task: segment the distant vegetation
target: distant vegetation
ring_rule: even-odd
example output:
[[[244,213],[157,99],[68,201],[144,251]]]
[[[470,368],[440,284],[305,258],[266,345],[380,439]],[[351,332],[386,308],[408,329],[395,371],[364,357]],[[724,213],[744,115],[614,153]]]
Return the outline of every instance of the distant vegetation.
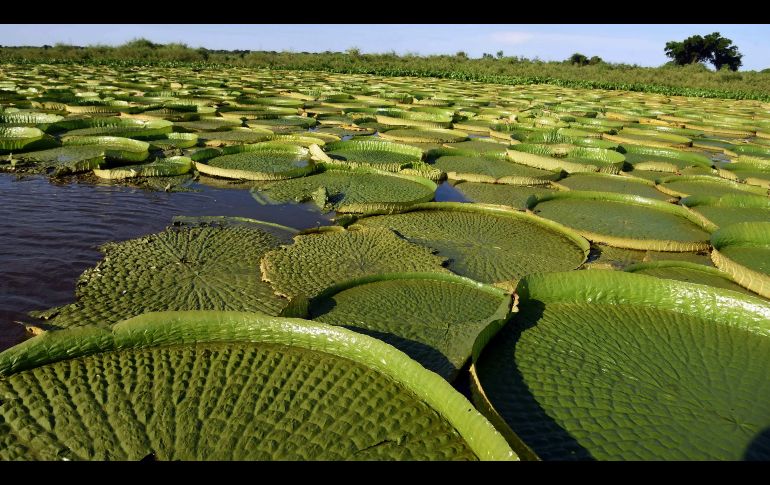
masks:
[[[99,45],[84,47],[61,44],[39,47],[0,47],[0,63],[80,63],[122,65],[192,65],[202,68],[209,64],[282,69],[315,70],[344,73],[365,73],[389,76],[423,76],[508,84],[527,84],[544,83],[573,87],[632,90],[672,95],[770,100],[770,75],[766,72],[744,71],[711,71],[700,62],[681,66],[673,62],[657,68],[640,67],[635,65],[608,63],[595,56],[590,58],[578,52],[565,61],[547,62],[506,55],[501,51],[472,60],[463,50],[453,55],[421,56],[410,54],[400,56],[394,53],[365,54],[353,46],[345,52],[308,53],[237,50],[231,51],[193,48],[181,43],[157,44],[145,39],[138,39],[117,47]]]
[[[732,40],[722,37],[718,31],[704,36],[696,35],[689,37],[681,42],[672,41],[667,43],[665,47],[665,54],[672,59],[675,64],[680,65],[708,62],[714,65],[716,71],[725,68],[732,71],[737,71],[742,64],[742,57],[737,46],[732,45]]]

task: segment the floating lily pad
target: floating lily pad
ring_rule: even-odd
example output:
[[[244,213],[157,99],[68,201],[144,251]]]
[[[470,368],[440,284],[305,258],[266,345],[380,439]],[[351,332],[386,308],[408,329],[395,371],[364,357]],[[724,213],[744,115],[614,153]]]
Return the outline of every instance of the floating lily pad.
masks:
[[[347,230],[338,227],[311,234],[295,236],[294,244],[266,253],[261,265],[264,279],[269,282],[278,294],[292,299],[298,296],[313,297],[325,289],[341,281],[361,277],[384,273],[417,272],[432,272],[449,273],[443,266],[445,259],[436,255],[429,249],[411,243],[397,236],[391,231],[379,228]]]
[[[709,168],[713,166],[713,162],[709,158],[697,153],[667,148],[642,146],[630,144],[622,144],[621,149],[624,154],[626,162],[634,167],[634,171],[640,170],[641,171],[647,170],[661,172],[677,172],[681,169],[693,166],[698,166]]]
[[[400,142],[431,143],[455,143],[469,139],[467,133],[458,130],[442,129],[436,129],[395,129],[380,133],[379,137],[389,140]]]
[[[519,312],[474,358],[473,370],[474,400],[511,442],[519,455],[559,460],[589,459],[610,460],[705,460],[770,459],[770,444],[766,430],[770,423],[770,409],[759,404],[770,400],[770,339],[770,304],[761,299],[707,286],[614,271],[581,271],[528,276],[518,284]]]
[[[65,136],[61,138],[64,147],[76,147],[93,146],[103,151],[106,158],[121,161],[136,162],[145,160],[149,155],[149,143],[142,141],[123,137],[107,136]]]
[[[269,285],[261,281],[259,263],[263,254],[291,238],[293,232],[287,228],[279,229],[272,225],[255,223],[254,227],[196,227],[170,228],[160,233],[119,243],[109,243],[101,248],[106,257],[95,266],[85,271],[79,279],[75,303],[47,312],[51,325],[62,328],[89,325],[107,326],[118,321],[150,311],[181,310],[221,310],[254,311],[277,315],[288,302],[274,295]]]
[[[252,190],[255,198],[264,196],[276,203],[312,201],[322,209],[343,212],[360,212],[366,209],[378,208],[383,209],[405,207],[413,204],[432,200],[437,187],[435,183],[422,177],[398,174],[367,168],[343,169],[336,167],[327,167],[324,171],[303,177],[268,183]]]
[[[3,433],[0,437],[1,459],[95,460],[509,460],[518,458],[494,429],[453,387],[394,348],[375,339],[345,329],[314,322],[238,312],[165,312],[149,314],[122,322],[109,329],[90,328],[47,333],[0,354],[0,413]]]
[[[50,172],[56,176],[84,172],[99,168],[105,161],[105,150],[98,146],[66,146],[51,149],[24,153],[15,155],[13,163],[17,166],[25,168],[30,165],[30,171]]]
[[[209,159],[204,162],[195,160],[195,168],[202,173],[219,177],[249,180],[283,180],[310,174],[316,170],[316,166],[309,158],[309,153],[306,148],[277,142],[266,142],[250,145],[239,145],[227,147],[222,151],[223,155]]]
[[[380,339],[400,349],[427,368],[452,381],[470,355],[476,337],[491,326],[499,327],[507,320],[512,304],[511,296],[498,288],[479,284],[472,280],[452,275],[432,273],[403,273],[399,274],[382,274],[344,282],[326,290],[309,304],[308,318],[328,324],[339,325]]]
[[[664,251],[698,251],[708,249],[710,232],[716,229],[713,224],[682,207],[652,199],[637,196],[604,192],[574,191],[567,191],[531,197],[528,207],[542,217],[553,220],[570,227],[591,241],[603,243],[622,248]]]
[[[681,204],[688,207],[702,215],[719,227],[739,222],[763,222],[770,221],[770,198],[757,195],[725,195],[720,197],[704,196],[690,196],[682,199]]]
[[[712,234],[711,241],[714,248],[711,255],[715,266],[729,274],[740,285],[770,299],[770,222],[742,222],[723,227]]]
[[[746,195],[750,194],[761,195],[767,195],[768,190],[763,188],[743,184],[717,177],[705,175],[697,175],[677,176],[676,175],[659,178],[656,183],[657,189],[667,194],[677,197],[686,197],[692,195],[710,196],[737,195]]]
[[[193,161],[188,157],[179,156],[169,158],[159,159],[151,163],[104,170],[94,169],[93,173],[100,178],[113,180],[117,180],[141,177],[166,177],[186,174],[192,170]]]
[[[749,291],[737,284],[733,280],[728,274],[713,267],[705,266],[700,264],[684,261],[661,260],[657,261],[640,263],[628,266],[624,271],[662,278],[669,279],[691,283],[702,284],[724,289],[735,291],[757,297],[757,294]]]
[[[618,173],[622,170],[624,163],[624,155],[615,151],[598,148],[579,147],[568,145],[561,146],[530,144],[523,144],[511,146],[507,153],[509,159],[515,162],[546,170],[562,170],[568,173],[583,172],[593,172]]]
[[[475,182],[498,183],[507,183],[517,185],[547,185],[549,181],[556,180],[560,177],[560,173],[536,168],[511,162],[504,159],[476,156],[472,157],[466,156],[442,156],[433,161],[433,166],[446,173],[449,180],[461,180]]]
[[[410,241],[437,250],[439,255],[449,258],[448,268],[458,274],[486,283],[509,283],[533,272],[556,271],[578,268],[585,260],[589,249],[588,243],[572,231],[562,226],[532,215],[506,208],[452,202],[419,204],[399,214],[370,216],[359,219],[356,223],[368,227],[382,227],[392,229]]]
[[[331,143],[325,146],[325,150],[330,159],[326,163],[335,163],[352,167],[363,166],[369,166],[390,171],[396,171],[412,163],[421,161],[422,151],[415,147],[372,139],[373,140],[354,140]]]
[[[469,182],[462,182],[455,185],[456,189],[471,202],[489,204],[504,205],[516,209],[526,210],[529,198],[534,195],[543,195],[556,192],[557,190],[549,186],[541,185],[515,185]]]
[[[598,173],[576,173],[559,181],[559,185],[564,186],[572,190],[597,191],[620,193],[635,195],[658,200],[669,200],[671,197],[657,190],[654,183],[647,180],[630,176],[626,176]]]

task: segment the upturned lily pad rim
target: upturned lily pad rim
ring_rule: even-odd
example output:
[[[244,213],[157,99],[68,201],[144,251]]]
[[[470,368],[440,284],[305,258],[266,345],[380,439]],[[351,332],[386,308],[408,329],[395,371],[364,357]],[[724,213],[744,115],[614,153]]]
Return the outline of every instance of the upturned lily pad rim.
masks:
[[[475,411],[469,401],[437,374],[429,371],[397,349],[377,339],[339,327],[301,319],[274,317],[257,313],[204,311],[180,311],[147,313],[118,323],[107,329],[89,327],[45,333],[0,353],[0,378],[26,370],[64,360],[75,359],[99,353],[143,348],[202,343],[267,343],[299,347],[329,354],[364,365],[402,385],[437,412],[453,426],[475,454],[482,460],[514,460],[519,459],[503,438],[481,414]]]
[[[698,195],[696,194],[687,194],[663,185],[670,182],[683,182],[707,182],[719,184],[746,192],[747,194],[768,195],[768,190],[764,188],[737,182],[720,177],[705,175],[672,175],[656,179],[655,183],[657,190],[669,195],[676,197],[686,197],[690,195]]]
[[[647,207],[682,217],[710,234],[719,227],[700,214],[677,205],[666,202],[635,195],[606,192],[570,190],[538,195],[530,195],[526,202],[527,210],[531,211],[540,203],[560,199],[573,199],[618,202],[636,206]],[[610,236],[579,229],[572,229],[582,236],[591,241],[610,245],[616,247],[630,249],[672,251],[676,252],[687,251],[706,250],[710,247],[707,241],[702,243],[667,240],[640,239],[627,237]]]
[[[620,271],[598,270],[531,274],[521,278],[516,289],[519,307],[531,300],[547,303],[582,303],[643,306],[672,311],[699,318],[708,317],[720,317],[719,324],[739,327],[761,337],[770,337],[770,303],[755,297],[724,289]],[[477,364],[486,346],[495,334],[481,333],[474,345],[473,362],[470,368],[472,398],[477,407],[496,427],[523,460],[539,460],[538,456],[511,428],[497,411],[486,394],[479,378]]]
[[[626,272],[633,273],[649,269],[670,268],[679,268],[702,272],[708,275],[713,276],[720,277],[732,283],[738,284],[731,275],[717,268],[704,265],[688,261],[674,260],[662,260],[658,261],[643,262],[632,264],[622,270]],[[733,291],[726,289],[724,291]]]
[[[728,273],[740,285],[766,298],[770,298],[770,275],[759,272],[733,260],[719,251],[730,245],[770,247],[770,222],[741,222],[722,227],[711,235],[711,243],[713,247],[711,258],[716,267]]]
[[[742,208],[763,208],[770,209],[770,198],[759,195],[747,194],[727,194],[718,197],[714,196],[692,195],[681,199],[680,204],[688,207],[709,206],[713,207]]]
[[[488,215],[508,217],[533,223],[545,228],[556,232],[567,238],[581,249],[584,253],[583,263],[587,258],[590,247],[590,243],[576,231],[557,222],[543,218],[531,213],[517,210],[510,207],[492,204],[449,202],[427,202],[413,205],[400,210],[387,212],[374,210],[364,213],[351,222],[356,223],[360,220],[369,217],[384,215],[399,214],[417,211],[449,211],[470,212]]]

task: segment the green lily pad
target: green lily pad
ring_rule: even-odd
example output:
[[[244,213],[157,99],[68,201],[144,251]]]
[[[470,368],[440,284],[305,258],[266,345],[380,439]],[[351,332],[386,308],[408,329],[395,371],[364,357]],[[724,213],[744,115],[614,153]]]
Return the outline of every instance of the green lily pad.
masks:
[[[260,259],[268,251],[289,240],[294,231],[256,222],[252,227],[194,227],[170,228],[160,233],[119,243],[108,243],[100,248],[106,257],[95,266],[85,271],[79,279],[75,302],[46,313],[52,326],[62,328],[90,325],[107,326],[118,321],[149,311],[182,310],[219,310],[256,311],[276,315],[288,302],[274,295],[269,285],[261,281]]]
[[[564,186],[572,190],[593,191],[600,191],[636,195],[648,198],[660,200],[669,200],[671,197],[657,190],[654,183],[644,179],[631,176],[606,174],[602,173],[575,173],[566,178],[559,181],[559,185]]]
[[[188,157],[179,156],[169,158],[159,159],[151,163],[104,170],[94,169],[93,173],[100,178],[113,180],[117,180],[141,177],[168,177],[186,174],[192,170],[193,161]]]
[[[557,192],[557,189],[542,185],[515,185],[468,182],[462,182],[453,186],[466,198],[472,202],[487,204],[504,205],[515,209],[526,210],[530,197],[534,195],[538,196]]]
[[[412,163],[421,161],[422,151],[417,148],[405,145],[373,139],[368,140],[355,140],[335,142],[325,146],[325,151],[330,158],[326,163],[343,165],[351,167],[366,166],[391,171],[397,171]]]
[[[276,318],[251,312],[156,312],[122,322],[108,329],[88,328],[47,333],[0,354],[0,459],[35,460],[510,460],[517,458],[505,441],[469,402],[446,382],[394,348],[375,339],[345,329],[299,319]]]
[[[757,195],[734,194],[736,195],[724,195],[720,197],[704,196],[690,196],[682,199],[681,204],[699,213],[718,226],[724,226],[739,222],[765,222],[770,220],[770,198]]]
[[[761,195],[767,195],[768,190],[763,188],[743,184],[717,177],[706,175],[691,175],[681,176],[676,175],[661,178],[656,181],[657,189],[667,194],[677,197],[686,197],[692,195],[713,196],[750,194]]]
[[[312,298],[327,288],[341,281],[383,273],[424,272],[449,273],[443,266],[445,259],[435,255],[433,251],[400,238],[387,229],[373,228],[345,230],[339,227],[294,237],[294,244],[266,253],[261,264],[264,280],[270,283],[277,294],[293,299],[299,296]]]
[[[467,133],[457,130],[434,128],[436,129],[410,129],[395,129],[380,133],[379,136],[384,139],[399,142],[428,143],[455,143],[469,139]]]
[[[515,185],[547,185],[549,181],[556,180],[560,177],[560,173],[536,168],[511,162],[503,159],[478,156],[442,156],[433,161],[434,166],[447,174],[448,179],[474,182],[495,183],[507,183]]]
[[[453,275],[433,273],[401,273],[376,275],[341,283],[325,291],[310,302],[307,318],[329,324],[342,326],[380,339],[400,349],[427,368],[452,381],[471,354],[473,344],[478,334],[491,326],[500,327],[509,317],[512,301],[511,296],[498,288],[479,284],[472,280]]]
[[[418,204],[401,213],[388,215],[371,215],[360,218],[356,223],[368,227],[384,227],[395,231],[410,241],[437,250],[439,255],[449,258],[448,268],[458,274],[486,283],[510,283],[529,273],[573,269],[581,265],[587,257],[589,246],[587,242],[572,231],[562,226],[532,215],[506,208],[473,204],[447,202]]]
[[[287,180],[267,183],[251,190],[254,197],[261,199],[263,195],[275,203],[314,201],[322,210],[344,212],[359,212],[374,208],[383,209],[403,207],[432,200],[437,187],[435,183],[422,177],[391,173],[363,167],[347,169],[332,166],[319,173]]]
[[[593,242],[603,243],[622,248],[663,251],[699,251],[708,249],[710,232],[716,229],[713,224],[682,207],[652,199],[637,196],[604,192],[574,191],[566,191],[531,197],[527,208],[544,218],[556,221],[569,227]]]
[[[308,150],[303,147],[276,142],[264,142],[251,145],[238,145],[227,147],[222,151],[223,155],[209,159],[204,162],[194,159],[196,169],[202,173],[219,177],[249,180],[280,180],[303,176],[314,172],[317,168],[310,158]]]
[[[712,234],[711,243],[714,248],[711,255],[715,266],[728,274],[740,285],[766,298],[770,298],[770,222],[742,222],[723,227]]]
[[[661,260],[661,261],[648,262],[635,264],[627,267],[624,271],[662,278],[669,279],[691,283],[702,284],[734,291],[750,295],[756,297],[756,294],[745,289],[733,281],[731,277],[726,273],[715,268],[695,263],[684,261]]]
[[[559,460],[582,459],[617,460],[729,460],[770,458],[770,438],[765,431],[770,424],[770,409],[760,404],[770,400],[770,339],[770,302],[735,292],[701,285],[614,271],[581,271],[528,276],[518,284],[519,312],[479,353],[474,352],[474,402],[490,417],[520,455]]]

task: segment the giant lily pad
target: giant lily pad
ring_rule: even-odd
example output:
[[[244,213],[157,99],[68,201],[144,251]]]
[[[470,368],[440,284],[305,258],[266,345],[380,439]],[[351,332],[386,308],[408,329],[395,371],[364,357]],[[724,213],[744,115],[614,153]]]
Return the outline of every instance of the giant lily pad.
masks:
[[[330,158],[326,163],[340,164],[351,167],[368,166],[390,171],[396,171],[413,163],[421,161],[422,151],[418,148],[400,144],[372,139],[368,140],[354,140],[337,142],[326,145],[326,151]]]
[[[578,268],[585,260],[589,249],[587,241],[565,227],[526,213],[506,208],[473,204],[447,202],[418,204],[401,213],[388,215],[372,215],[359,219],[357,223],[366,227],[384,227],[394,230],[410,241],[435,249],[439,255],[449,258],[448,268],[458,274],[486,283],[509,283],[533,272],[556,271]]]
[[[468,139],[467,133],[457,130],[435,128],[435,129],[410,129],[395,129],[380,133],[379,136],[385,139],[400,142],[425,143],[453,143],[463,141]]]
[[[461,180],[474,182],[495,183],[506,183],[518,185],[546,185],[552,180],[560,178],[560,173],[536,168],[511,162],[503,159],[479,156],[442,156],[433,161],[433,165],[447,174],[449,180]]]
[[[178,156],[165,159],[160,159],[151,163],[104,170],[96,169],[93,171],[96,176],[104,179],[117,180],[141,177],[165,177],[185,174],[191,171],[193,162],[189,157]]]
[[[445,258],[434,255],[432,251],[399,238],[390,230],[377,228],[349,230],[336,227],[295,237],[294,244],[266,253],[261,264],[264,279],[269,282],[278,294],[293,299],[298,296],[313,297],[325,289],[341,281],[383,273],[418,272],[448,272],[443,266]]]
[[[742,222],[723,227],[712,234],[711,241],[713,246],[712,259],[716,266],[730,275],[741,285],[765,297],[770,298],[770,222]]]
[[[715,287],[739,292],[753,296],[757,296],[756,294],[745,289],[733,281],[733,279],[726,273],[715,268],[696,263],[685,261],[665,260],[634,264],[627,267],[624,271],[692,283],[703,284]]]
[[[512,146],[507,152],[508,158],[512,161],[533,167],[553,171],[562,170],[568,173],[585,172],[593,172],[618,173],[622,170],[624,163],[624,156],[615,151],[598,148],[579,147],[570,145],[564,146],[558,146],[531,144],[520,144]]]
[[[487,204],[503,205],[522,210],[527,209],[527,204],[531,196],[548,194],[556,192],[558,190],[549,185],[515,185],[468,182],[461,182],[454,186],[465,198],[472,202]]]
[[[620,146],[625,156],[626,162],[632,165],[635,170],[646,170],[664,172],[677,172],[683,168],[694,166],[709,168],[714,164],[708,157],[701,154],[668,148],[642,146],[630,144],[624,144]]]
[[[238,145],[226,148],[222,151],[223,155],[214,157],[204,162],[198,157],[194,158],[196,169],[204,174],[222,177],[249,180],[282,180],[310,174],[316,170],[315,164],[309,160],[309,153],[306,148],[290,144],[275,142],[266,142],[250,145]]]
[[[575,173],[566,178],[559,181],[559,184],[573,190],[610,192],[636,195],[648,198],[662,200],[668,200],[672,198],[656,190],[654,183],[645,179],[630,176],[599,173]]]
[[[378,208],[383,209],[403,207],[432,200],[437,187],[435,183],[423,177],[392,173],[363,167],[348,169],[332,166],[322,172],[307,176],[269,183],[252,190],[252,194],[259,200],[263,194],[271,201],[279,203],[312,201],[322,209],[343,212],[360,212],[366,209]]]
[[[511,309],[511,296],[502,290],[454,275],[433,273],[400,273],[375,275],[341,283],[329,288],[310,302],[308,312],[311,319],[329,324],[344,326],[380,339],[400,349],[429,369],[451,381],[469,357],[476,337],[490,326],[500,326],[506,321]]]
[[[517,458],[494,428],[450,385],[394,348],[375,339],[345,329],[299,319],[276,318],[251,312],[156,312],[122,322],[109,329],[87,328],[45,334],[0,354],[0,458],[35,460],[344,460],[506,460]]]
[[[739,183],[721,178],[707,175],[695,175],[679,176],[675,175],[661,178],[656,181],[657,189],[667,194],[677,197],[686,197],[692,195],[713,196],[751,194],[760,195],[767,195],[768,189]]]
[[[713,287],[614,271],[579,271],[528,276],[518,284],[519,310],[514,319],[478,353],[474,351],[474,399],[523,456],[534,454],[543,459],[581,459],[620,460],[770,459],[770,437],[765,431],[770,424],[770,408],[761,404],[770,400],[770,303],[760,299]],[[479,349],[486,339],[476,342]]]
[[[81,275],[76,293],[76,302],[40,314],[49,318],[51,325],[62,328],[89,325],[107,326],[118,321],[149,311],[182,310],[222,310],[257,311],[277,315],[288,302],[274,295],[270,287],[262,281],[259,267],[261,256],[288,240],[295,231],[255,221],[255,226],[170,228],[160,233],[119,243],[110,243],[100,248],[105,254],[104,259]]]
[[[770,220],[770,198],[757,195],[734,194],[736,195],[724,195],[720,197],[704,196],[690,196],[681,200],[681,204],[699,213],[718,226],[724,226],[739,222],[765,222]]]
[[[591,241],[603,243],[622,248],[664,251],[697,251],[709,249],[709,233],[717,228],[713,224],[694,213],[682,207],[652,199],[632,195],[584,191],[566,191],[532,197],[527,207],[542,217],[553,220],[572,228]]]
[[[112,136],[64,136],[61,141],[65,147],[71,146],[76,147],[92,146],[102,150],[107,158],[121,161],[136,162],[145,160],[149,155],[149,143],[142,141],[128,138]]]

